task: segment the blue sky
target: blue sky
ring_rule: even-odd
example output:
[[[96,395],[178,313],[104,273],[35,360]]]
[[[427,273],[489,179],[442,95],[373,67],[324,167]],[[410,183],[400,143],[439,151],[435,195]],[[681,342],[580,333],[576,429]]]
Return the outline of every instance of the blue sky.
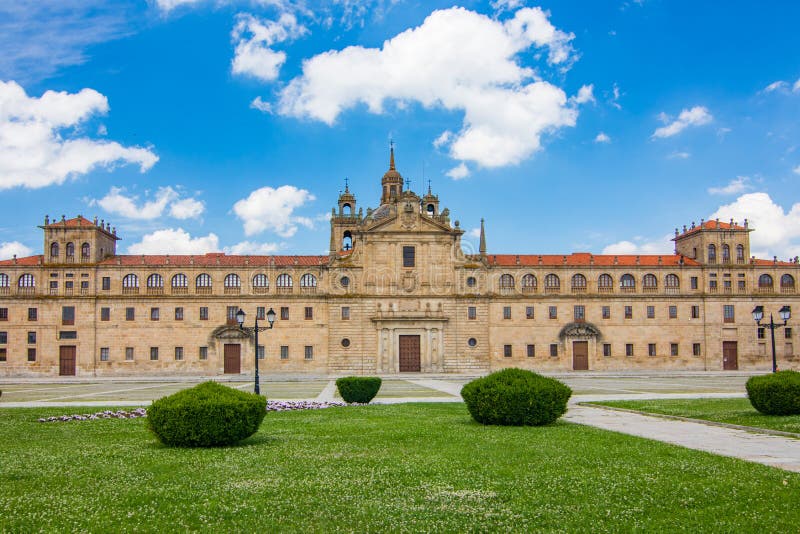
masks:
[[[464,248],[471,251],[481,217],[485,218],[490,253],[669,253],[673,229],[703,218],[751,219],[754,254],[784,259],[800,254],[800,141],[800,3],[700,2],[670,0],[538,2],[507,0],[453,3],[393,0],[293,2],[278,0],[46,0],[0,3],[0,205],[5,215],[0,231],[0,257],[40,253],[43,216],[98,216],[118,228],[120,253],[230,253],[325,254],[328,246],[328,215],[347,177],[361,207],[375,207],[380,198],[380,178],[387,167],[389,139],[395,141],[398,169],[418,193],[429,185],[466,231]]]

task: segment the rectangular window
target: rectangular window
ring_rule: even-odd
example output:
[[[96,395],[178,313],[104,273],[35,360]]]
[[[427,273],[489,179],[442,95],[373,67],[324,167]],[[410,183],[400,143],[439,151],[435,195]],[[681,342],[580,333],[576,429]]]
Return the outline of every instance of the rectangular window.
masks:
[[[305,346],[304,349],[304,356],[305,360],[312,360],[313,358],[313,346]]]
[[[604,343],[603,346],[603,356],[606,357],[610,357],[611,355],[611,344],[609,343]]]
[[[257,357],[260,361],[261,360],[265,359],[265,346],[260,344],[257,348]]]
[[[558,344],[550,344],[549,350],[551,358],[552,357],[558,357]]]
[[[280,310],[280,319],[283,320],[289,320],[289,307],[281,307]]]
[[[505,344],[507,345],[504,345],[503,353],[504,357],[508,358],[512,357],[512,345],[511,345]]]
[[[0,321],[7,321],[8,319],[8,308],[0,308]]]
[[[506,320],[510,320],[511,318],[511,308],[510,306],[507,306],[503,307],[503,319]]]
[[[82,290],[86,290],[89,289],[89,282],[87,281],[81,281],[80,286]]]
[[[649,343],[648,346],[648,356],[656,356],[656,344],[654,343]]]
[[[160,317],[160,308],[156,307],[152,307],[150,311],[150,319],[153,321],[158,321]]]
[[[735,322],[735,318],[734,305],[723,305],[723,315],[725,323],[731,323]]]
[[[36,360],[36,348],[28,348],[27,351],[27,361],[30,362],[35,362]],[[790,345],[792,344],[788,344],[786,345]]]
[[[199,359],[202,360],[207,360],[208,358],[208,347],[206,346],[200,346],[199,349]]]
[[[575,305],[573,309],[574,311],[574,320],[578,322],[586,320],[585,319],[585,306],[583,305]]]
[[[765,339],[765,328],[763,327],[757,327],[757,339]]]
[[[549,309],[549,318],[552,319],[557,319],[557,306],[549,306],[548,311]]]
[[[77,339],[77,331],[60,331],[58,335],[58,339]]]
[[[256,310],[256,318],[259,320],[265,320],[266,316],[265,307],[261,306],[258,306]]]
[[[184,359],[184,351],[183,347],[175,347],[174,352],[174,358],[179,361]]]
[[[38,309],[36,308],[28,308],[28,321],[37,321],[38,319]]]
[[[669,308],[669,319],[673,319],[677,318],[677,306],[675,305],[670,305]]]
[[[307,320],[312,320],[313,318],[313,307],[305,307],[304,310],[304,319]]]
[[[102,347],[100,350],[100,361],[109,361],[109,348],[107,347]]]
[[[151,361],[158,360],[159,354],[159,352],[158,347],[151,347],[150,350],[150,359]]]
[[[723,286],[726,292],[730,292],[732,285],[731,280],[724,280],[723,282]]]
[[[75,306],[62,306],[62,325],[75,325]]]
[[[534,319],[534,307],[532,306],[527,306],[526,309],[526,319],[530,319],[530,320]]]
[[[6,362],[7,360],[7,349],[5,348],[0,348],[0,362]]]
[[[125,315],[126,321],[131,321],[135,320],[135,308],[131,307],[127,307]]]
[[[110,308],[108,307],[102,307],[100,311],[100,320],[103,321],[109,321],[110,319]]]
[[[226,320],[227,324],[232,325],[237,324],[237,320],[236,315],[239,309],[239,306],[226,306]]]
[[[73,289],[74,285],[74,282],[72,281],[66,281],[65,284],[65,289],[69,289],[69,290]]]
[[[110,277],[102,277],[102,281],[101,284],[102,290],[106,290],[106,291],[110,290],[110,285],[111,287],[110,281]]]
[[[7,344],[7,341],[8,337],[7,332],[3,331],[0,331],[0,344]]]
[[[698,289],[698,277],[690,277],[690,288],[695,290]]]
[[[693,343],[693,344],[692,348],[693,356],[701,356],[701,344],[699,343]]]
[[[535,345],[531,344],[527,344],[527,357],[531,358],[535,357]]]
[[[55,294],[55,292],[58,288],[58,282],[56,281],[50,281],[49,285],[51,292],[51,294]]]
[[[125,359],[126,361],[130,361],[134,360],[134,348],[132,347],[126,347],[125,350]]]
[[[633,344],[627,343],[629,344],[625,344],[625,352],[627,357],[633,357],[634,355],[634,348]]]
[[[199,310],[199,320],[208,320],[209,318],[208,307],[200,307]]]
[[[744,291],[746,288],[746,284],[745,280],[739,280],[738,279],[737,284],[738,289]]]
[[[285,360],[289,359],[289,347],[287,346],[281,346],[280,349],[280,358],[281,360]]]
[[[691,306],[691,318],[694,319],[698,319],[700,316],[700,310],[698,305],[695,305]]]
[[[403,267],[415,267],[415,246],[403,246]]]
[[[472,306],[471,306],[469,307],[468,308],[468,320],[476,320],[477,316],[476,307]]]
[[[631,319],[632,317],[632,306],[624,306],[624,315],[625,319]]]
[[[350,307],[344,306],[341,309],[341,319],[344,320],[349,320],[350,318]]]
[[[712,290],[712,291],[717,289],[717,281],[715,280],[710,280],[709,283],[709,289]]]
[[[174,319],[177,321],[182,321],[184,318],[184,311],[183,307],[176,307],[174,311]]]
[[[790,327],[785,327],[784,331],[785,339],[791,339],[792,337],[792,328]]]
[[[648,305],[646,309],[647,319],[651,319],[655,318],[655,306],[649,305]]]
[[[605,319],[610,319],[611,314],[610,313],[610,306],[602,306],[602,318]]]
[[[32,332],[28,332],[27,335],[27,340],[28,344],[35,344],[36,342],[36,332],[34,331]]]
[[[678,356],[679,354],[679,347],[678,343],[671,343],[670,346],[670,355],[673,356]]]

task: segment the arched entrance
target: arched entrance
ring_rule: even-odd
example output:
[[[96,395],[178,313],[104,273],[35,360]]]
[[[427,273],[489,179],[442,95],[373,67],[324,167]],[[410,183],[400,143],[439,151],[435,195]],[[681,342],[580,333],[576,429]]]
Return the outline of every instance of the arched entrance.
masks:
[[[596,345],[596,339],[601,336],[599,329],[591,323],[571,323],[562,328],[559,337],[564,344],[568,354],[571,353],[572,363],[572,370],[579,371],[590,370],[589,354],[594,352]]]

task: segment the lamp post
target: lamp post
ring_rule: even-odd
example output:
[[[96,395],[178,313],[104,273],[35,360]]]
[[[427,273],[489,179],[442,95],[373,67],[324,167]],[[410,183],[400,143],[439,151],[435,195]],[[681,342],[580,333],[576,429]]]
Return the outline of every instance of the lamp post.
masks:
[[[246,315],[244,311],[240,308],[236,314],[236,319],[239,325],[241,331],[249,335],[254,334],[255,338],[255,375],[254,379],[255,383],[254,388],[254,393],[260,395],[259,373],[258,358],[258,333],[261,331],[265,331],[273,328],[276,314],[272,308],[270,308],[266,315],[269,326],[263,327],[259,327],[258,322],[258,315],[256,315],[254,327],[245,327],[244,323]]]
[[[791,307],[785,304],[779,311],[779,317],[783,320],[783,324],[777,323],[779,324],[774,323],[773,314],[770,312],[770,319],[769,323],[762,324],[761,321],[764,316],[764,307],[758,304],[752,311],[753,318],[759,327],[771,329],[772,361],[772,371],[774,374],[777,370],[775,339],[775,329],[786,326],[788,321],[791,317]]]

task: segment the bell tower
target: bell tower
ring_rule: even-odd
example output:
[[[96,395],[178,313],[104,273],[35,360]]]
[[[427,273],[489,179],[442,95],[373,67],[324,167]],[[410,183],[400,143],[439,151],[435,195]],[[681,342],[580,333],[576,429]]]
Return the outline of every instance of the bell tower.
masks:
[[[330,255],[335,255],[340,252],[346,253],[352,250],[355,245],[355,234],[362,218],[360,212],[357,214],[355,210],[356,206],[356,198],[349,190],[349,185],[346,178],[346,186],[344,192],[340,193],[338,201],[338,212],[332,208],[331,221]]]
[[[381,182],[382,184],[382,188],[381,205],[397,202],[403,190],[403,179],[399,172],[395,169],[395,164],[393,147],[393,143],[390,144],[390,161],[389,170],[384,174]]]

